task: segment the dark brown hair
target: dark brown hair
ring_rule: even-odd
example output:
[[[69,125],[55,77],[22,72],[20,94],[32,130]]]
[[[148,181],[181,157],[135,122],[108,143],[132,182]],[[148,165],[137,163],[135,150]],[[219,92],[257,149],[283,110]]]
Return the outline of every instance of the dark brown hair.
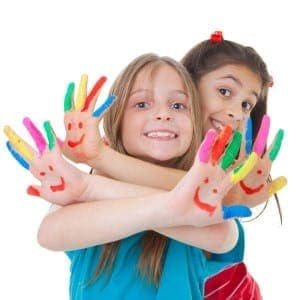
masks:
[[[244,46],[235,42],[224,40],[217,43],[212,43],[211,40],[205,40],[195,46],[183,57],[181,61],[192,77],[196,85],[197,85],[201,78],[205,75],[221,67],[229,64],[238,65],[242,65],[247,67],[260,77],[262,85],[261,93],[255,106],[251,112],[251,116],[253,123],[253,138],[255,139],[257,133],[263,116],[267,110],[267,95],[271,79],[265,63],[258,53],[251,47]]]

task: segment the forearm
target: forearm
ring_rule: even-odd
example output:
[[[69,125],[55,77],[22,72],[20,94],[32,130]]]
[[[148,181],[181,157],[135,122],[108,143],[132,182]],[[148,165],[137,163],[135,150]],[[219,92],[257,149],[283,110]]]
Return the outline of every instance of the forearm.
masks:
[[[149,163],[126,155],[120,153],[108,147],[104,147],[100,155],[95,159],[88,162],[89,165],[94,168],[102,171],[109,176],[118,180],[145,186],[166,190],[171,190],[178,182],[182,178],[186,172],[182,170],[164,167]]]
[[[156,195],[118,200],[96,201],[69,205],[58,209],[46,215],[40,226],[38,236],[38,241],[42,246],[52,250],[65,250],[89,247],[94,245],[107,243],[121,239],[141,231],[149,230],[152,228],[175,226],[177,221],[171,213],[164,194],[156,194]]]
[[[155,231],[160,233],[171,238],[182,242],[202,249],[212,253],[224,253],[229,251],[235,246],[238,239],[238,229],[235,220],[231,220],[225,222],[204,227],[184,226],[174,227],[155,229]]]

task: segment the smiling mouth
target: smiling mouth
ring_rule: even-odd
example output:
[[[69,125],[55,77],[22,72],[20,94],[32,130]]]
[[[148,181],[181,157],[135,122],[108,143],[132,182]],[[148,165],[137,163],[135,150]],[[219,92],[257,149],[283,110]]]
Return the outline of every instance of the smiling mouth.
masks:
[[[82,143],[85,136],[86,135],[82,135],[80,139],[81,140],[75,141],[69,140],[67,143],[69,147],[73,148],[81,144]]]
[[[216,206],[214,206],[202,201],[199,197],[199,195],[200,187],[198,187],[195,192],[194,199],[195,204],[202,210],[206,211],[211,216],[212,216],[216,208]]]
[[[57,185],[51,185],[50,188],[53,192],[59,191],[63,191],[65,188],[65,182],[63,178],[64,177],[60,177],[60,179],[61,183]]]
[[[263,188],[264,184],[262,184],[255,188],[252,188],[248,186],[243,182],[245,181],[240,181],[240,185],[242,189],[243,189],[246,194],[251,195],[255,193],[257,193]]]

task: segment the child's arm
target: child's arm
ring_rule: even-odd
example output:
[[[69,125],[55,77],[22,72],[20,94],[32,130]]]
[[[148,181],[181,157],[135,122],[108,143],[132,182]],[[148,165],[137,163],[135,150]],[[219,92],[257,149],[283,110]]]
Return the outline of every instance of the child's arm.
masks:
[[[98,224],[103,231],[98,232],[98,227],[94,227],[98,238],[97,243],[105,243],[109,237],[111,241],[142,230],[147,230],[156,228],[185,226],[185,228],[175,228],[171,230],[164,228],[159,232],[192,244],[202,246],[192,226],[204,226],[221,222],[225,219],[250,213],[247,209],[239,207],[221,207],[220,199],[228,189],[239,177],[238,173],[225,174],[222,159],[222,167],[208,164],[208,155],[204,161],[200,150],[200,166],[197,158],[192,169],[175,189],[168,193],[158,194],[144,197],[115,200],[110,200],[78,204],[79,210],[73,205],[61,209],[66,214],[52,214],[56,217],[50,219],[51,226],[43,226],[41,232],[52,232],[46,237],[55,237],[59,243],[64,236],[73,233],[68,230],[77,230],[73,223],[78,223],[78,214],[84,213],[83,224],[78,225],[83,230],[85,238],[79,234],[77,240],[71,239],[81,247],[82,238],[85,246],[93,245],[94,236],[90,229],[93,224]],[[9,143],[10,150],[13,155],[23,166],[27,167],[42,184],[39,186],[31,187],[30,194],[39,195],[53,203],[65,202],[72,198],[79,201],[83,199],[97,199],[100,190],[98,176],[87,175],[62,161],[54,135],[49,123],[45,126],[49,143],[47,151],[46,141],[31,121],[27,119],[27,124],[30,128],[30,132],[35,138],[37,146],[40,152],[40,156],[7,126],[5,130],[13,146]],[[114,228],[110,223],[120,219],[121,225],[116,227],[112,235],[110,229]],[[150,212],[150,217],[146,214],[141,213],[141,205]],[[222,234],[228,244],[236,239],[227,239],[228,235]],[[245,162],[244,167],[240,169],[239,173],[248,168]],[[61,232],[62,236],[56,235],[55,228]],[[213,200],[208,203],[202,200],[208,198]],[[123,222],[134,222],[126,226]],[[203,143],[204,150],[208,152],[208,146],[205,147]],[[19,155],[13,147],[17,149],[23,156]],[[158,210],[165,212],[161,216]],[[207,250],[212,250],[210,243]],[[217,241],[220,247],[220,237]],[[217,175],[215,180],[212,174]],[[138,217],[133,219],[132,214]],[[218,187],[218,191],[212,187]],[[189,232],[189,236],[183,236]],[[207,176],[212,177],[209,181]],[[202,191],[201,182],[204,186]],[[135,203],[140,200],[139,205]],[[62,224],[66,225],[65,229]]]

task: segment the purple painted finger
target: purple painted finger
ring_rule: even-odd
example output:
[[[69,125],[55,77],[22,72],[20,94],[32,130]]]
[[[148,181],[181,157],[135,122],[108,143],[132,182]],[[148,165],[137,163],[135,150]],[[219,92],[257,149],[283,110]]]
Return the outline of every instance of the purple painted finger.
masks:
[[[210,152],[215,140],[216,136],[216,131],[215,131],[212,129],[210,129],[205,136],[204,140],[203,141],[200,146],[199,153],[199,158],[200,162],[207,163],[209,160]]]
[[[32,137],[38,149],[40,155],[42,155],[44,152],[47,146],[46,140],[44,138],[42,134],[30,119],[31,118],[26,117],[23,119],[23,123]]]
[[[270,118],[268,115],[264,115],[263,119],[262,120],[261,125],[256,138],[255,142],[253,146],[253,151],[259,155],[260,156],[262,155],[266,145],[267,139],[269,133],[270,123]]]

